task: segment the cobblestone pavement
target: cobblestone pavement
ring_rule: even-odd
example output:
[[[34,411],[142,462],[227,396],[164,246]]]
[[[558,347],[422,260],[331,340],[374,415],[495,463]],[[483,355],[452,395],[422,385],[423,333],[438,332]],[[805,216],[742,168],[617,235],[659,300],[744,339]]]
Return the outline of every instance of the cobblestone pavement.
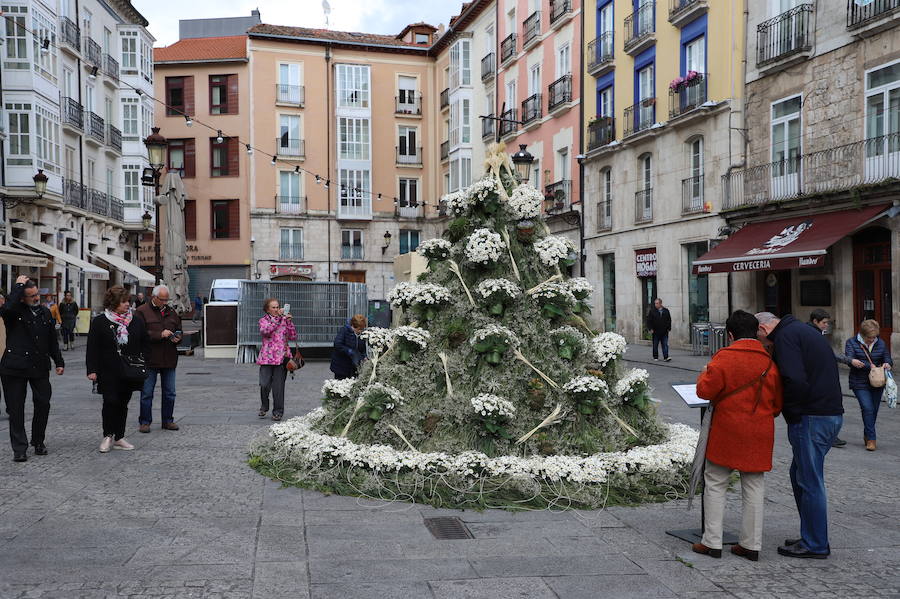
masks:
[[[384,504],[277,486],[245,465],[247,444],[270,423],[257,419],[256,368],[196,357],[182,359],[178,373],[177,432],[161,431],[157,419],[151,434],[137,434],[136,397],[129,418],[129,436],[137,451],[98,454],[100,404],[83,375],[83,351],[68,352],[68,373],[55,381],[55,391],[47,439],[50,455],[14,464],[6,440],[8,420],[0,418],[0,598],[39,597],[67,599],[112,597],[207,598],[439,598],[754,597],[900,597],[900,412],[883,409],[879,419],[879,452],[864,452],[859,412],[854,399],[846,398],[845,448],[833,450],[828,457],[832,557],[823,561],[793,560],[776,555],[776,544],[797,534],[798,524],[787,474],[789,453],[782,422],[778,426],[775,470],[768,476],[765,543],[760,562],[752,563],[727,554],[720,561],[691,553],[688,546],[664,531],[698,524],[699,508],[687,513],[684,501],[590,512],[460,512],[406,504]],[[672,363],[653,363],[646,346],[629,346],[630,365],[648,367],[664,419],[697,425],[698,413],[683,406],[668,388],[671,383],[693,379],[705,360],[674,350]],[[325,362],[312,362],[289,385],[288,417],[316,406],[319,385],[329,373]],[[460,515],[475,536],[472,540],[438,541],[423,526],[423,516]],[[734,530],[739,522],[737,494],[731,494],[726,524]]]

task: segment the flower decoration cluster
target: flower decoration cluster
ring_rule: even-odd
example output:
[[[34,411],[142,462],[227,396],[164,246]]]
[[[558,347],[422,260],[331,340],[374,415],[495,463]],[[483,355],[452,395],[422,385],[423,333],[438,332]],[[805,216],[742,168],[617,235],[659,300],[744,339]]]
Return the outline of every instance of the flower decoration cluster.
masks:
[[[591,340],[591,349],[594,359],[599,363],[601,367],[605,366],[613,360],[625,353],[627,344],[624,337],[615,333],[607,332],[599,335]]]
[[[329,379],[324,382],[321,391],[326,398],[333,399],[347,399],[351,398],[352,387],[356,382],[357,378],[348,378],[346,379]]]
[[[439,285],[428,283],[418,283],[402,282],[397,284],[394,288],[388,295],[387,299],[394,307],[407,308],[411,306],[423,304],[433,306],[445,303],[450,302],[451,296],[449,289]]]
[[[573,394],[588,394],[595,395],[608,393],[608,386],[605,381],[597,377],[591,376],[579,376],[569,381],[563,385],[563,389],[566,393]]]
[[[560,261],[568,259],[575,250],[573,243],[567,238],[560,236],[548,236],[534,243],[534,247],[541,262],[547,266],[553,267],[558,265]]]
[[[540,214],[543,197],[540,191],[531,185],[525,184],[517,187],[510,196],[508,204],[508,208],[514,219],[519,220],[524,220],[537,218]]]
[[[591,283],[585,277],[577,277],[567,280],[566,284],[569,290],[577,299],[582,300],[587,298],[592,293],[594,289]]]
[[[446,194],[442,197],[441,201],[444,205],[448,213],[458,216],[465,214],[466,212],[472,204],[472,202],[465,190],[459,190],[459,191]]]
[[[489,299],[498,295],[502,295],[511,299],[517,297],[521,294],[521,290],[516,284],[509,280],[500,278],[501,279],[486,279],[482,281],[474,288],[477,295],[484,299]]]
[[[399,390],[394,387],[380,383],[374,383],[366,388],[361,395],[360,399],[366,406],[368,410],[368,416],[371,420],[376,421],[380,420],[384,412],[393,410],[399,406],[404,404],[404,399]]]
[[[421,350],[426,348],[431,337],[430,333],[426,330],[417,327],[409,326],[401,326],[394,330],[394,337],[399,340],[415,345]]]
[[[470,403],[477,414],[484,417],[500,417],[510,419],[514,417],[516,410],[515,406],[509,401],[492,394],[482,393],[471,399]]]
[[[478,203],[482,203],[486,201],[491,197],[497,194],[498,190],[498,182],[493,176],[488,175],[469,186],[464,192],[471,202]]]
[[[379,327],[368,327],[360,334],[360,338],[365,341],[370,349],[379,352],[383,351],[389,347],[393,339],[394,331],[391,329]]]
[[[575,297],[569,289],[567,283],[548,282],[544,282],[531,291],[531,296],[539,300],[559,300],[565,303],[574,303]]]
[[[452,243],[446,239],[438,238],[431,238],[420,243],[416,250],[418,254],[429,260],[445,260],[451,256]]]
[[[635,394],[647,388],[649,377],[648,371],[644,369],[632,369],[623,377],[616,382],[614,389],[616,395],[626,400]]]
[[[494,338],[504,341],[508,345],[514,348],[520,346],[520,341],[516,334],[511,330],[503,326],[494,324],[491,324],[475,331],[469,341],[473,347],[477,346],[486,340]]]
[[[505,245],[500,235],[485,228],[481,228],[475,230],[470,236],[466,245],[465,252],[467,259],[471,262],[484,265],[498,261],[502,255]]]

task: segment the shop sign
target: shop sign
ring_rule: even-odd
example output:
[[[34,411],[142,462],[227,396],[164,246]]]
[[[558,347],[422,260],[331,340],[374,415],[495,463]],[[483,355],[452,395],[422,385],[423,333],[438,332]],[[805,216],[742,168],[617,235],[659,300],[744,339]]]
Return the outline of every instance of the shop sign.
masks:
[[[315,267],[310,264],[271,264],[269,268],[270,276],[274,277],[287,276],[301,276],[309,278],[315,278]]]
[[[657,252],[655,247],[635,251],[636,257],[636,277],[655,277],[657,274]]]

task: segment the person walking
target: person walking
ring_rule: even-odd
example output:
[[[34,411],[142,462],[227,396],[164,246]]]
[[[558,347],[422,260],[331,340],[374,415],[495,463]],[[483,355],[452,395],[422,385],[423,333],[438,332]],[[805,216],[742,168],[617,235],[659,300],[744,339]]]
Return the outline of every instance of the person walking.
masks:
[[[174,408],[176,397],[176,372],[178,357],[177,345],[181,339],[181,320],[177,313],[168,305],[170,298],[170,289],[165,285],[157,285],[153,290],[150,300],[136,308],[136,313],[144,322],[149,338],[149,355],[147,361],[148,376],[141,391],[139,429],[140,433],[149,433],[152,420],[152,404],[157,378],[161,380],[161,429],[175,431],[180,429],[174,421]]]
[[[338,380],[355,377],[360,363],[367,357],[366,342],[360,338],[360,334],[367,326],[367,320],[363,315],[358,314],[350,318],[347,322],[338,332],[334,341],[330,369]]]
[[[49,414],[52,389],[49,376],[51,358],[54,363],[57,376],[63,374],[65,365],[59,346],[54,320],[48,308],[41,306],[37,285],[24,274],[17,278],[7,302],[0,308],[0,315],[5,323],[7,335],[5,351],[0,362],[0,375],[9,417],[9,434],[15,462],[27,462],[28,439],[25,427],[25,402],[27,387],[31,387],[34,412],[32,420],[31,443],[36,455],[47,455],[45,436]]]
[[[67,350],[73,350],[75,338],[74,332],[77,322],[79,311],[79,305],[73,300],[73,295],[71,291],[65,291],[63,301],[59,306],[59,312],[61,320],[61,327],[63,348]]]
[[[787,423],[787,432],[793,455],[790,471],[791,483],[800,518],[800,538],[786,539],[784,545],[778,547],[778,553],[788,557],[826,559],[830,553],[828,537],[827,500],[824,476],[825,458],[840,430],[843,419],[842,395],[837,366],[830,346],[823,336],[790,314],[780,319],[768,311],[755,314],[759,322],[758,338],[771,340],[774,348],[774,360],[781,374],[784,393],[782,412]]]
[[[194,298],[193,305],[193,309],[192,322],[197,322],[198,320],[202,320],[203,304],[202,297],[198,295]]]
[[[713,409],[707,445],[704,475],[704,531],[701,542],[692,545],[693,552],[721,558],[725,500],[731,474],[735,469],[740,473],[742,500],[742,526],[740,543],[732,546],[731,552],[752,561],[758,561],[761,548],[764,510],[764,473],[771,470],[774,439],[774,420],[780,412],[782,403],[782,386],[778,369],[757,338],[758,321],[752,314],[738,309],[726,320],[726,331],[730,344],[715,355],[697,378],[697,396],[710,401]]]
[[[817,308],[811,312],[808,324],[825,335],[829,328],[831,323],[831,317],[829,313],[823,309]],[[851,360],[842,354],[833,351],[835,362],[851,366]],[[846,440],[836,437],[832,447],[840,448],[845,447],[847,443]]]
[[[671,315],[668,309],[663,306],[663,301],[659,298],[654,299],[654,307],[650,309],[647,315],[647,327],[652,333],[652,353],[654,361],[659,359],[659,345],[662,345],[662,352],[664,361],[670,361],[668,339],[672,324]]]
[[[297,332],[291,316],[283,311],[278,300],[274,298],[267,298],[263,304],[264,315],[259,321],[259,329],[262,340],[262,346],[257,361],[259,368],[259,379],[261,403],[258,414],[259,418],[265,418],[269,408],[271,394],[273,402],[272,409],[272,421],[279,421],[283,418],[285,384],[287,371],[285,362],[292,356],[287,342],[297,339]]]
[[[103,399],[102,416],[103,439],[99,448],[100,453],[108,453],[110,449],[123,450],[133,450],[134,446],[125,439],[127,408],[133,392],[142,389],[143,381],[125,379],[123,358],[128,357],[145,361],[149,351],[149,339],[143,319],[136,318],[130,303],[129,292],[119,285],[107,289],[104,300],[104,312],[92,320],[87,338],[86,361],[87,378],[96,383]]]
[[[877,369],[891,370],[893,363],[889,350],[880,336],[880,326],[877,321],[869,319],[863,321],[856,336],[847,340],[845,344],[845,356],[850,361],[849,386],[858,400],[861,411],[864,428],[864,441],[866,450],[873,451],[877,450],[875,425],[884,389],[885,375],[880,377],[881,385],[873,385],[872,372],[877,374]]]

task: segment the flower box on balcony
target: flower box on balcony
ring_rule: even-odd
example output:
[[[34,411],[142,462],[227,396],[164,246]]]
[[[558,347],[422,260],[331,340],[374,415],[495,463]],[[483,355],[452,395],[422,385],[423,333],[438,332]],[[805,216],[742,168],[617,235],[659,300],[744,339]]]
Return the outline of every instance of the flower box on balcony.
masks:
[[[649,98],[645,99],[640,104],[644,107],[648,107],[655,106],[656,102],[656,98],[654,96],[653,98]]]
[[[693,83],[701,81],[703,77],[703,74],[693,70],[687,72],[684,77],[678,77],[671,81],[669,87],[670,91],[677,91]]]

